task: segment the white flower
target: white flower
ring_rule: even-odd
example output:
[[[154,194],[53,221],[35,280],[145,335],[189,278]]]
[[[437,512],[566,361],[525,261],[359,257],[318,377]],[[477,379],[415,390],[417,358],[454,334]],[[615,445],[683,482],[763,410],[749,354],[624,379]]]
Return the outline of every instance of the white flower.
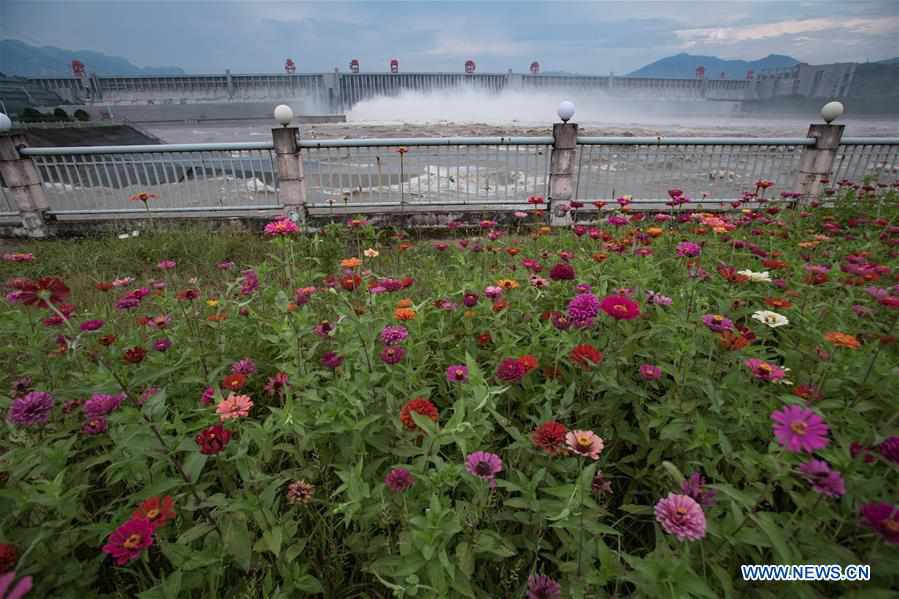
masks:
[[[379,256],[379,252],[373,248],[369,248],[365,250],[364,249],[363,253],[366,257],[370,258],[374,258]]]
[[[749,280],[753,282],[770,282],[772,280],[768,271],[758,273],[750,270],[744,270],[736,272],[739,275],[747,276]]]
[[[755,312],[752,316],[752,318],[761,322],[772,328],[788,325],[789,321],[785,316],[771,311],[763,310]]]

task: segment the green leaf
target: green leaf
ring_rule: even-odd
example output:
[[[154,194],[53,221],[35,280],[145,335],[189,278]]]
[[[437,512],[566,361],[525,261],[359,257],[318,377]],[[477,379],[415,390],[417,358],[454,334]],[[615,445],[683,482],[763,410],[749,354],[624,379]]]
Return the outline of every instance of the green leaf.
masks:
[[[234,558],[238,566],[246,572],[250,570],[252,551],[252,543],[246,519],[242,514],[232,514],[225,515],[223,522],[223,527],[224,543],[226,552]]]
[[[203,537],[215,528],[212,525],[207,523],[199,523],[186,531],[178,538],[177,543],[180,545],[185,545]]]
[[[795,563],[792,552],[785,541],[783,528],[774,522],[769,512],[760,512],[749,515],[755,523],[756,522],[771,542],[775,552],[775,555],[779,561],[776,563],[785,564]]]
[[[204,466],[207,461],[209,456],[196,451],[189,454],[185,460],[183,465],[185,471],[190,479],[191,483],[196,483],[199,478]]]

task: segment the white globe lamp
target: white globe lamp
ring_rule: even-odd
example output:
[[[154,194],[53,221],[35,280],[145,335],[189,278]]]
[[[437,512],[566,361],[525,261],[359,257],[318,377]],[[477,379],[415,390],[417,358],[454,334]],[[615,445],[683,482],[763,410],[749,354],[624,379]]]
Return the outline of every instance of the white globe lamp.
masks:
[[[12,123],[9,117],[5,113],[0,113],[0,131],[7,131],[11,129]]]
[[[567,123],[573,116],[575,112],[575,106],[573,102],[566,100],[560,103],[557,112],[558,115],[562,121]]]
[[[833,101],[824,105],[821,109],[820,113],[825,122],[829,124],[837,118],[842,115],[844,111],[844,107],[842,103],[837,101]]]
[[[275,107],[274,112],[274,117],[282,126],[286,127],[292,121],[294,114],[289,105],[282,104]]]

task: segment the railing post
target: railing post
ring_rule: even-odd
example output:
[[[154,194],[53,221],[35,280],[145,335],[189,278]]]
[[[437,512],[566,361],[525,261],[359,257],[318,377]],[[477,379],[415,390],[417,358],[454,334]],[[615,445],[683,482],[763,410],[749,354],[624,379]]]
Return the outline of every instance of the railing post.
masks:
[[[563,122],[553,124],[553,145],[550,158],[550,172],[548,208],[550,226],[566,226],[571,224],[570,207],[567,203],[573,198],[575,160],[578,125],[574,123]]]
[[[811,124],[807,136],[815,140],[815,144],[811,146],[804,146],[801,153],[798,176],[793,191],[801,194],[803,200],[816,197],[820,193],[822,179],[829,179],[838,147],[840,143],[845,126],[828,124]]]
[[[14,198],[17,205],[25,234],[33,238],[42,238],[48,236],[44,220],[44,214],[48,208],[48,204],[40,176],[31,159],[20,154],[19,150],[27,146],[25,136],[18,134],[0,134],[0,175]]]
[[[279,178],[278,195],[279,202],[284,207],[291,219],[297,222],[305,222],[306,212],[306,191],[302,155],[298,144],[299,128],[285,126],[272,129],[273,141]]]

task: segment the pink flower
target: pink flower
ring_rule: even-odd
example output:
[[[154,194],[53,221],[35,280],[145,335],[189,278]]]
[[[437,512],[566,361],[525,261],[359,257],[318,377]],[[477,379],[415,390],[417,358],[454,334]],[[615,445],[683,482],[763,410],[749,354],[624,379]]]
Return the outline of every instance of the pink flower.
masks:
[[[122,566],[139,557],[143,550],[153,545],[153,535],[154,529],[150,520],[146,518],[133,518],[122,525],[108,537],[107,542],[103,547],[102,551],[112,556],[115,560],[116,565]]]
[[[410,488],[414,484],[415,480],[411,473],[406,468],[394,468],[385,476],[385,485],[392,491],[396,493],[402,492]]]
[[[701,506],[692,498],[687,495],[670,493],[667,497],[659,501],[655,507],[656,520],[660,523],[666,533],[675,535],[679,541],[692,541],[704,538],[706,530],[706,520]]]
[[[770,382],[777,382],[783,379],[785,375],[785,371],[777,366],[756,358],[744,360],[744,365],[751,370],[754,377],[758,379]]]
[[[640,316],[640,309],[638,303],[622,295],[611,295],[604,298],[600,303],[599,308],[605,312],[610,316],[618,320],[631,320]]]
[[[650,381],[658,380],[662,376],[662,372],[660,368],[654,365],[648,364],[642,364],[640,367],[640,375],[643,380]]]
[[[800,465],[799,470],[802,475],[812,483],[813,489],[819,493],[831,497],[839,497],[845,494],[845,486],[844,481],[841,475],[838,471],[832,470],[826,462],[816,459],[812,459],[807,462]]]
[[[604,447],[603,440],[591,431],[573,430],[566,433],[566,444],[571,451],[582,456],[597,460]]]
[[[290,219],[285,217],[283,217],[265,225],[264,232],[267,236],[283,236],[298,232],[299,228],[297,224]]]
[[[786,451],[793,453],[805,452],[810,453],[823,448],[830,444],[827,436],[829,429],[823,419],[811,410],[798,405],[790,405],[771,414],[771,418],[774,423],[773,430],[776,438]]]
[[[228,397],[220,402],[215,410],[219,415],[221,421],[248,416],[251,408],[254,404],[250,397],[246,395],[236,395],[232,392]]]
[[[157,268],[164,270],[170,270],[176,268],[176,262],[173,260],[164,260],[157,263]]]

